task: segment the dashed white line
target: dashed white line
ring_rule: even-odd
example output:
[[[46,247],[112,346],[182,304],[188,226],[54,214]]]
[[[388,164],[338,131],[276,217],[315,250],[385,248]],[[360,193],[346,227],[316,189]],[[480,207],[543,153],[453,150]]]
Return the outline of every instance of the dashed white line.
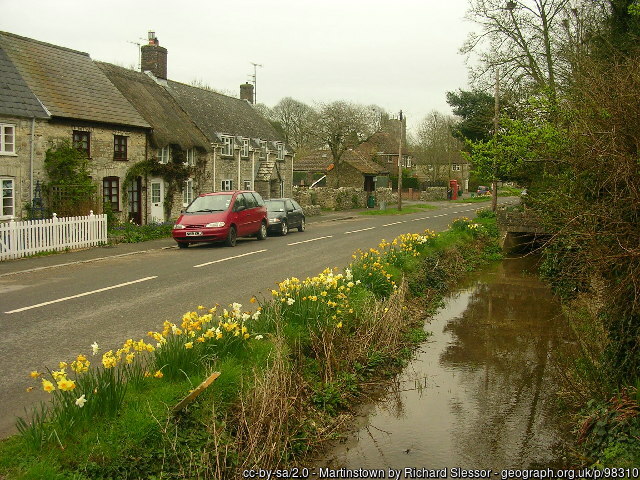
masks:
[[[417,221],[426,220],[430,218],[431,217],[423,217],[421,218],[417,218],[411,220],[413,221]]]
[[[367,228],[356,230],[345,232],[343,233],[348,234],[357,233],[359,232],[371,230],[375,229],[377,227],[370,227],[368,228]]]
[[[405,223],[405,221],[398,221],[396,222],[390,223],[383,225],[382,226],[382,227],[386,227],[399,224]]]
[[[287,244],[289,246],[306,243],[324,239],[330,238],[334,237],[332,235],[328,235],[328,236],[319,237],[307,240],[296,242],[291,243]]]
[[[91,291],[82,293],[75,295],[66,297],[21,308],[5,312],[6,314],[10,314],[17,313],[28,310],[41,307],[48,305],[57,303],[72,299],[78,298],[126,286],[146,281],[157,278],[157,276],[151,276],[136,280],[115,285]]]
[[[247,256],[268,251],[265,249],[261,249],[263,250],[254,251],[234,256],[221,259],[193,266],[195,267],[193,268],[199,268],[205,266],[222,262],[230,260]]]

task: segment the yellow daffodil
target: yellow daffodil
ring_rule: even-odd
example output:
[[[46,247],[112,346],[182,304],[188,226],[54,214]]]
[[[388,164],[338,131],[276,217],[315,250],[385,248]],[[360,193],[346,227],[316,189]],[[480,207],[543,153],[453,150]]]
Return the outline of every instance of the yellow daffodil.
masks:
[[[55,387],[53,383],[48,380],[44,379],[42,381],[42,386],[44,390],[45,391],[49,393],[53,392],[55,389]]]

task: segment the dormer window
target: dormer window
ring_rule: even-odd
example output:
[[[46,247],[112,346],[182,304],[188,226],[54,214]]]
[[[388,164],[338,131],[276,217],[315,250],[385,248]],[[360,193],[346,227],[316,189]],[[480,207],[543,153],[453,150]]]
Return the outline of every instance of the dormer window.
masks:
[[[242,142],[241,156],[244,157],[248,157],[249,155],[249,139],[245,138],[244,138]]]
[[[170,146],[166,146],[158,150],[158,162],[161,164],[168,164],[171,156]]]
[[[260,156],[261,158],[265,158],[268,151],[268,145],[266,141],[260,141]]]
[[[231,156],[233,155],[234,143],[234,138],[230,136],[223,136],[222,139],[223,144],[222,151],[222,155],[227,156]]]
[[[284,160],[285,156],[285,151],[284,144],[282,143],[278,143],[277,146],[277,159],[280,160]]]

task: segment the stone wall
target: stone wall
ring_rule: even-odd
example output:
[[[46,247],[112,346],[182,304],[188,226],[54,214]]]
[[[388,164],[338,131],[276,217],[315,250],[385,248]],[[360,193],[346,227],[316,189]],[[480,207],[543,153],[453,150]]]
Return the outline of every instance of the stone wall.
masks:
[[[71,142],[74,130],[90,132],[90,146],[89,173],[97,185],[98,195],[102,196],[102,180],[106,177],[118,177],[120,181],[119,198],[120,211],[116,213],[122,220],[126,220],[128,215],[126,196],[122,192],[122,183],[131,165],[146,158],[146,132],[139,130],[123,130],[100,126],[38,120],[35,124],[34,135],[33,170],[34,186],[37,181],[45,183],[49,180],[44,169],[44,161],[47,149],[64,140]],[[31,203],[30,192],[31,120],[2,117],[2,123],[16,124],[16,156],[2,156],[0,163],[0,177],[14,179],[15,218],[23,218],[27,216],[26,204]],[[127,161],[114,161],[114,135],[127,136]]]
[[[447,188],[443,187],[427,187],[425,191],[420,192],[420,201],[434,201],[447,200]]]
[[[302,205],[306,212],[312,212],[317,209],[311,207],[317,207],[318,214],[321,209],[336,211],[363,208],[367,208],[369,193],[360,189],[352,187],[341,187],[336,189],[327,187],[320,187],[311,189],[303,187],[294,187],[293,192],[293,198]],[[387,205],[397,201],[397,193],[392,192],[391,188],[381,188],[373,192],[376,206],[383,202]]]

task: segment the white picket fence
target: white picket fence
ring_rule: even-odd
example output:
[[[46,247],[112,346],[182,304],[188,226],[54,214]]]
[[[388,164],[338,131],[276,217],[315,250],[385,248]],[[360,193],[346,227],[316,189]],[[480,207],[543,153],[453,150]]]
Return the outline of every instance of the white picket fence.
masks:
[[[0,224],[0,260],[13,259],[26,256],[45,251],[54,251],[95,246],[107,242],[107,214],[95,215],[91,211],[88,216],[68,217],[57,218],[55,212],[52,219],[24,221],[11,221]]]

